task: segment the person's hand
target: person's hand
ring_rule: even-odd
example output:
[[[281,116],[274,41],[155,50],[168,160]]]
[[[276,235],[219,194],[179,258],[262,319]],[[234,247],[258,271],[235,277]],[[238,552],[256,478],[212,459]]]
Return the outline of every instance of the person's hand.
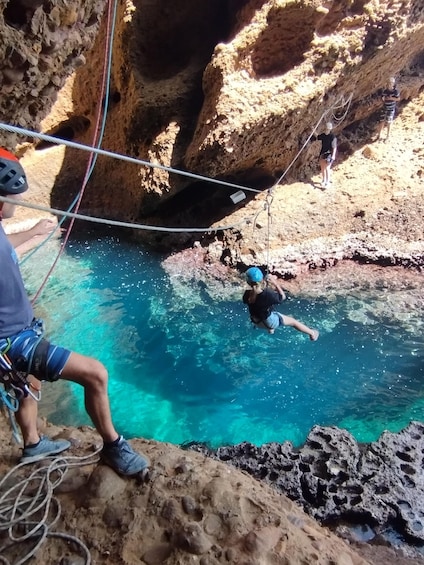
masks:
[[[31,229],[33,236],[47,235],[53,232],[57,225],[56,221],[55,221],[51,219],[42,219],[34,225]]]

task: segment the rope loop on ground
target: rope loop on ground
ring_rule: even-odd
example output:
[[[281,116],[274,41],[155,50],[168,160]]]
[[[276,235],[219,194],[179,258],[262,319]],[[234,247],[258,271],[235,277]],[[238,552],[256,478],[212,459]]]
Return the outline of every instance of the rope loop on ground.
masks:
[[[85,558],[85,565],[91,565],[91,557],[88,548],[82,541],[75,537],[64,533],[52,531],[53,526],[58,522],[61,514],[61,507],[59,499],[54,496],[54,490],[63,480],[69,468],[95,464],[99,461],[99,450],[87,456],[79,457],[70,456],[66,457],[46,458],[26,477],[22,469],[29,464],[24,462],[12,468],[0,481],[0,532],[7,532],[8,540],[0,548],[1,563],[8,565],[20,565],[26,563],[37,551],[48,538],[59,538],[74,542]],[[6,552],[13,553],[17,560],[12,561],[6,556]],[[16,558],[16,546],[21,546],[21,550]],[[27,544],[31,544],[30,550]]]

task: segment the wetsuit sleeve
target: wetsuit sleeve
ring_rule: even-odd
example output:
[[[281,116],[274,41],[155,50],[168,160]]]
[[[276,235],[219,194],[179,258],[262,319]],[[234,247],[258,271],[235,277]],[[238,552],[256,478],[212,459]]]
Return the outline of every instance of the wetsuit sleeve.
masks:
[[[277,292],[271,289],[267,289],[263,291],[266,293],[266,300],[267,306],[271,306],[276,304],[280,304],[283,300],[283,296]]]

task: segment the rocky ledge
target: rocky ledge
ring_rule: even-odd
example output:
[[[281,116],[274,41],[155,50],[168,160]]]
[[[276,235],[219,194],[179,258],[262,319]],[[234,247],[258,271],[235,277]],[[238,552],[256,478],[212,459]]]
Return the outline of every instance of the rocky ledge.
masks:
[[[424,514],[421,503],[424,492],[423,458],[424,448],[424,423],[412,422],[399,433],[384,432],[377,441],[367,444],[359,444],[348,431],[334,427],[313,426],[302,448],[295,448],[290,442],[265,444],[259,447],[247,442],[214,450],[200,444],[189,444],[189,448],[204,453],[221,461],[225,461],[274,487],[301,505],[308,514],[325,525],[346,524],[367,526],[372,538],[389,529],[395,530],[402,537],[411,543],[419,545],[424,542]]]

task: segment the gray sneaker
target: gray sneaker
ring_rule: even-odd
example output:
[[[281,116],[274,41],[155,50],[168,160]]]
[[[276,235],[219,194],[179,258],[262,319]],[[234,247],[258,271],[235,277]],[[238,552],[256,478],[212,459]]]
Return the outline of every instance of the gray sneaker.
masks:
[[[141,455],[135,452],[124,438],[120,436],[118,444],[115,446],[104,446],[101,453],[101,460],[109,466],[122,475],[130,476],[147,471],[149,463],[148,459]]]
[[[23,449],[23,453],[20,460],[21,463],[32,463],[43,459],[50,456],[56,455],[68,449],[72,445],[69,441],[62,439],[56,440],[52,440],[45,436],[41,436],[39,442],[35,445],[26,447]]]

